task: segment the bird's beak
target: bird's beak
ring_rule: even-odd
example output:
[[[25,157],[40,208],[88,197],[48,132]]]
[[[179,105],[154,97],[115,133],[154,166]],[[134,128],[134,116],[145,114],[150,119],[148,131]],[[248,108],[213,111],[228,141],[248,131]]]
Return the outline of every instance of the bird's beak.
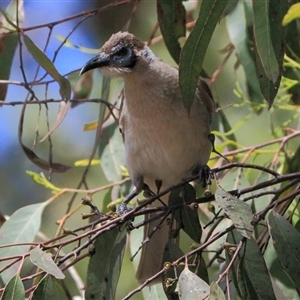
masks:
[[[86,72],[93,69],[98,68],[109,65],[110,61],[110,55],[104,52],[100,52],[99,54],[87,62],[82,68],[79,74],[80,75],[81,75]]]

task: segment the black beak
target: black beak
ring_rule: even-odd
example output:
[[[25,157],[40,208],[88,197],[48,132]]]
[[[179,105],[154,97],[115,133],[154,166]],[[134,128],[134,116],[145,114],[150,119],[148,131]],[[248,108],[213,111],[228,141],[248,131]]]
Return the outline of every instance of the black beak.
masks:
[[[87,62],[82,68],[79,74],[80,75],[90,70],[97,68],[101,68],[101,67],[109,65],[110,61],[110,56],[107,54],[103,52],[102,52]]]

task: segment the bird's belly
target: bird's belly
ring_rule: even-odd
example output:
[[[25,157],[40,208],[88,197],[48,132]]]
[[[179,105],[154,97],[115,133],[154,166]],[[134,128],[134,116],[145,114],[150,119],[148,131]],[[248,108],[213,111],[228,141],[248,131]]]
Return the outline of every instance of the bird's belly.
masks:
[[[172,126],[168,126],[164,128],[160,126],[135,126],[130,128],[129,132],[125,132],[125,155],[127,167],[132,178],[141,176],[155,180],[161,180],[166,185],[172,185],[191,175],[192,171],[196,166],[200,166],[206,163],[209,157],[211,149],[211,145],[207,137],[207,133],[202,132],[201,127],[196,130],[194,127],[177,124],[172,124]],[[158,132],[156,128],[159,128]]]

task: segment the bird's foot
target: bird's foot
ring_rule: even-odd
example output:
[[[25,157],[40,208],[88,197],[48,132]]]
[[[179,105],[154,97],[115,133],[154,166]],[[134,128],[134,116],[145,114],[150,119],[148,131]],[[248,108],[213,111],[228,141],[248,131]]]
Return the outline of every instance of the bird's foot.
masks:
[[[128,208],[127,203],[125,202],[126,200],[120,204],[117,210],[118,215],[122,215],[127,213],[131,211],[132,209],[133,208]]]
[[[211,185],[211,179],[213,179],[215,178],[214,174],[210,168],[206,165],[204,165],[200,167],[199,172],[199,181],[202,182],[202,185],[204,189],[207,185]]]

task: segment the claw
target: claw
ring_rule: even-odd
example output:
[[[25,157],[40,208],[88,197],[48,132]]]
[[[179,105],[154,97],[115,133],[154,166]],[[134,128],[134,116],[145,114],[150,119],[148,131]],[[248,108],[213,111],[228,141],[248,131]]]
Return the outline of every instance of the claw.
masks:
[[[211,179],[213,179],[215,178],[214,174],[211,170],[207,165],[204,165],[200,167],[199,172],[199,181],[202,182],[202,185],[204,189],[206,186],[211,184]]]

